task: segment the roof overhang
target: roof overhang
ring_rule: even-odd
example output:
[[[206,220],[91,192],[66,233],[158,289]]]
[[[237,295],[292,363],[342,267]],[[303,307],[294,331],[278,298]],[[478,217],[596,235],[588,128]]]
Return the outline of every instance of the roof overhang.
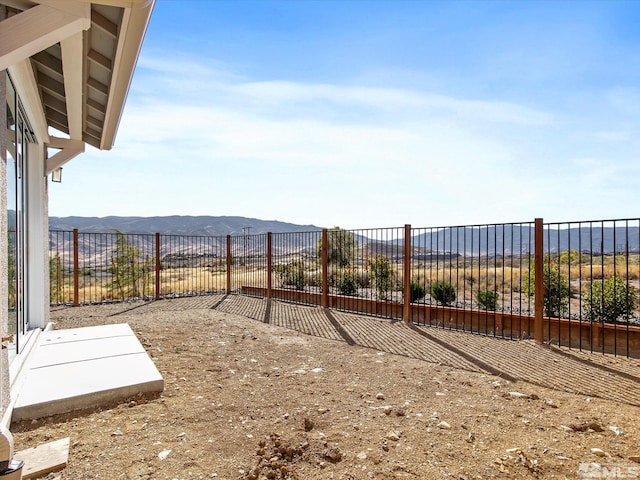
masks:
[[[57,148],[72,145],[71,151],[80,153],[80,141],[106,151],[112,148],[142,43],[155,0],[0,0],[0,71],[8,69],[25,104],[35,133],[48,147]],[[63,133],[69,138],[61,139],[50,137],[51,128]]]

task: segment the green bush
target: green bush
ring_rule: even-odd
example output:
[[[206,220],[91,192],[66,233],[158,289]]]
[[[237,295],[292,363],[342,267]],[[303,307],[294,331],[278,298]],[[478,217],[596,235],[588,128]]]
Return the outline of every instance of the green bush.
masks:
[[[377,255],[368,260],[367,267],[369,271],[379,299],[387,300],[394,285],[393,273],[393,269],[389,258],[382,255]]]
[[[306,276],[302,264],[298,262],[292,262],[285,265],[281,264],[273,266],[272,270],[278,279],[281,286],[292,286],[298,290],[303,290],[306,284]]]
[[[629,282],[619,277],[614,276],[602,281],[598,281],[591,283],[586,292],[585,299],[585,310],[587,319],[598,322],[605,323],[615,323],[621,321],[625,321],[633,317],[634,311],[638,304],[638,293],[637,289],[629,284]]]
[[[354,271],[350,270],[344,270],[346,271],[340,272],[333,277],[333,286],[338,290],[341,295],[356,295],[358,287],[358,279],[357,275]]]
[[[431,284],[430,291],[431,296],[436,300],[438,304],[449,306],[455,301],[456,297],[456,292],[454,288],[450,283],[442,281],[436,281]]]
[[[413,303],[418,301],[425,297],[426,293],[426,289],[424,284],[420,282],[416,281],[411,281],[410,286],[410,302]]]
[[[481,309],[497,311],[499,294],[497,291],[487,290],[481,290],[476,293],[475,299],[477,304]]]
[[[559,265],[555,263],[545,263],[544,268],[544,289],[545,291],[543,304],[544,306],[544,315],[548,317],[562,317],[569,311],[569,302],[571,291],[568,277],[561,273]],[[533,268],[530,268],[523,278],[523,291],[530,297],[534,297],[535,293],[535,272]]]

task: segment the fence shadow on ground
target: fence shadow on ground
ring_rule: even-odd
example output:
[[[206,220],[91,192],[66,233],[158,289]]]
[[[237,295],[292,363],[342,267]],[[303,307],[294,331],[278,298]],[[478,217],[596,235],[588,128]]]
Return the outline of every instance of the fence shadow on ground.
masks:
[[[458,369],[495,375],[514,382],[521,381],[548,388],[640,406],[640,360],[535,344],[532,340],[516,341],[466,333],[434,327],[412,325],[401,322],[325,309],[237,295],[219,295],[174,299],[147,303],[128,308],[116,313],[134,312],[138,314],[156,310],[179,311],[201,309],[210,309],[236,315],[298,331],[305,334],[413,358]]]

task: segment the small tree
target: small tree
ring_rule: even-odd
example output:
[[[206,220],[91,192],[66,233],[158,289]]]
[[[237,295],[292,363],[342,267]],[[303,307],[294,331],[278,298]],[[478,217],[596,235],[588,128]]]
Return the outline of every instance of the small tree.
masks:
[[[116,248],[113,255],[110,260],[111,264],[109,271],[113,277],[112,281],[107,285],[119,293],[120,298],[134,297],[140,297],[144,294],[150,282],[154,261],[154,257],[145,256],[140,248],[130,244],[126,235],[120,231],[116,230],[117,237],[116,244]]]
[[[336,226],[332,229],[328,230],[327,237],[327,261],[329,265],[334,265],[342,268],[351,265],[356,256],[358,247],[358,243],[353,234]],[[319,258],[322,254],[322,238],[319,238],[316,244],[316,253]]]
[[[49,257],[49,277],[50,299],[50,303],[57,303],[61,301],[62,285],[63,280],[62,271],[62,267],[59,253],[56,252],[55,254]]]
[[[633,317],[636,308],[638,304],[638,292],[636,288],[630,285],[628,281],[624,280],[620,277],[614,276],[602,281],[592,282],[586,291],[585,300],[585,310],[587,319],[597,322],[606,323],[614,323],[628,320]]]
[[[563,317],[568,311],[571,291],[568,277],[561,273],[560,266],[556,263],[545,263],[544,268],[544,299],[543,303],[544,309],[544,315],[548,317]],[[524,286],[524,292],[530,297],[534,297],[535,293],[535,272],[533,268],[530,268],[523,278]]]
[[[441,305],[449,306],[455,301],[456,297],[456,292],[454,288],[450,283],[442,281],[436,281],[431,284],[430,293],[433,298]]]
[[[367,268],[370,273],[372,281],[377,292],[378,298],[386,300],[393,288],[394,284],[393,278],[394,274],[391,263],[388,257],[381,255],[376,255],[368,260],[367,264]]]

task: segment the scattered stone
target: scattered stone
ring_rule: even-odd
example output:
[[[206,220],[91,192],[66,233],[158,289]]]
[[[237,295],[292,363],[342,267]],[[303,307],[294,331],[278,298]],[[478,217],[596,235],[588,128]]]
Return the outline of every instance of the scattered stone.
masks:
[[[475,439],[475,436],[473,432],[469,432],[466,438],[466,441],[469,443],[473,443]]]
[[[332,463],[336,463],[342,460],[342,456],[343,456],[339,449],[335,447],[332,447],[327,449],[324,454],[324,458],[332,462]]]
[[[640,463],[640,456],[630,456],[629,459],[630,460],[637,463]]]
[[[554,400],[549,399],[545,399],[545,405],[546,405],[552,408],[558,408],[558,404],[557,406],[553,401]]]
[[[586,422],[581,424],[571,425],[570,426],[574,431],[581,432],[603,432],[604,428],[596,422],[592,421],[593,422]]]
[[[564,425],[560,425],[560,429],[567,432],[574,432],[574,429],[572,427]]]
[[[437,425],[438,428],[447,430],[451,429],[451,425],[448,422],[444,421],[440,421]]]
[[[606,452],[605,452],[599,448],[591,448],[591,450],[590,450],[592,454],[602,457],[606,456]]]
[[[162,460],[166,459],[171,452],[173,450],[167,449],[162,451],[158,454],[158,458],[161,460]]]
[[[357,454],[357,458],[361,460],[365,460],[367,457],[367,453],[363,451],[362,451]]]
[[[519,448],[508,448],[510,449],[506,449],[506,453],[520,453],[521,451],[521,449]]]
[[[315,368],[310,371],[314,373],[319,373],[324,371],[324,369],[319,367],[317,368]]]
[[[304,422],[304,430],[307,432],[311,431],[314,427],[314,422],[308,418],[305,417]]]
[[[385,397],[383,393],[377,393],[376,398],[376,399],[380,400],[384,400]]]
[[[122,436],[123,434],[123,433],[120,429],[116,429],[115,431],[111,433],[111,436]]]
[[[618,436],[623,434],[624,433],[622,429],[620,427],[614,426],[608,426],[608,429],[614,433]]]
[[[386,415],[390,415],[392,408],[389,406],[385,406],[383,409],[384,414]]]
[[[531,398],[531,396],[527,394],[515,391],[513,391],[508,393],[509,396],[515,398],[527,398],[527,399]]]
[[[386,438],[389,440],[394,441],[398,441],[400,438],[400,436],[398,432],[393,431],[389,433],[388,433]]]

